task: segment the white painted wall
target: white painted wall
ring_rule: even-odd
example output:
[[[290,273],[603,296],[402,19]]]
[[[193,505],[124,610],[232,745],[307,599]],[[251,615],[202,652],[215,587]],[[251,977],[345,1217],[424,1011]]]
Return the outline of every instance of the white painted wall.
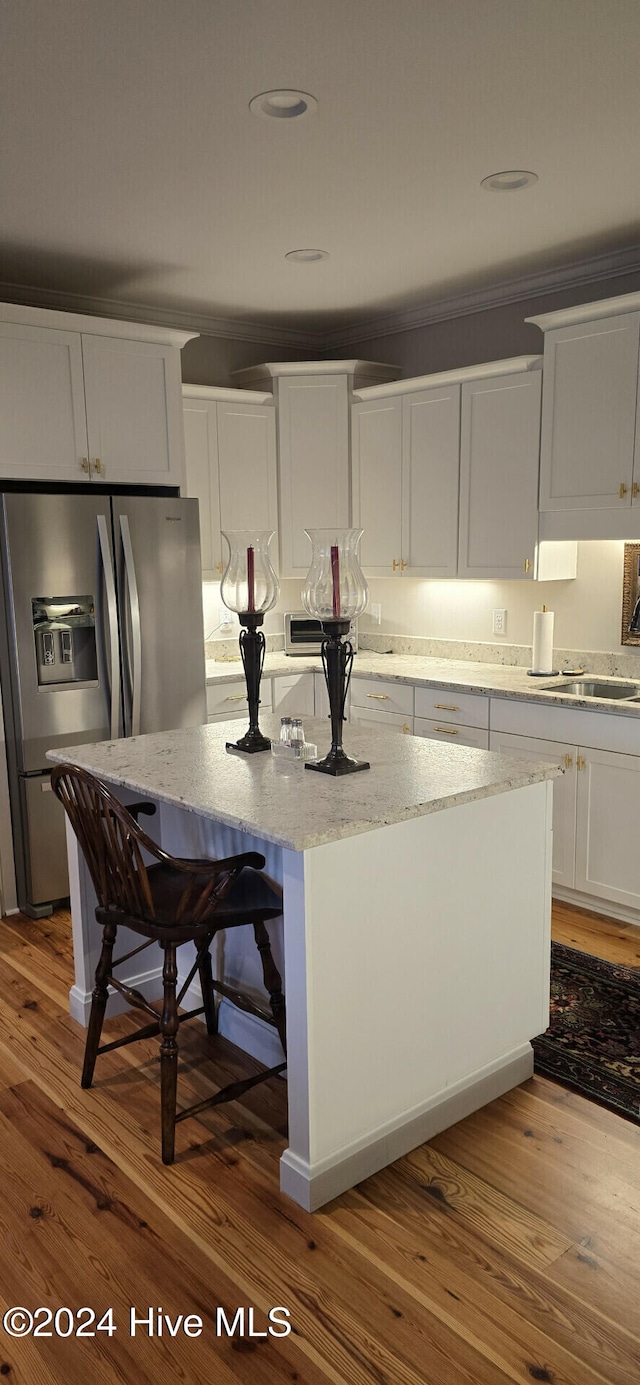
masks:
[[[501,643],[501,638],[492,634],[492,613],[494,606],[508,609],[504,644],[531,644],[534,611],[544,604],[555,613],[554,643],[557,648],[616,652],[622,648],[620,641],[623,564],[623,541],[579,543],[577,578],[571,581],[540,583],[524,582],[424,581],[405,579],[370,579],[370,601],[382,605],[382,626],[374,625],[368,612],[361,619],[361,630],[447,639]]]

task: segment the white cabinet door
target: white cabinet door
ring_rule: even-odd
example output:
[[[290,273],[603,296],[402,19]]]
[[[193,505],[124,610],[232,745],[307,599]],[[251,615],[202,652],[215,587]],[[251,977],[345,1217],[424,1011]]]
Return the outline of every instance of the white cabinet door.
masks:
[[[80,333],[2,322],[0,326],[0,475],[4,478],[27,478],[45,480],[89,481],[87,435]]]
[[[314,691],[314,675],[311,671],[297,675],[274,677],[273,682],[273,712],[279,715],[291,715],[300,717],[313,716],[315,708]]]
[[[553,855],[552,878],[554,883],[569,888],[574,888],[577,884],[575,876],[576,825],[577,750],[575,746],[503,732],[491,731],[489,747],[492,751],[515,757],[561,765],[564,771],[562,777],[553,780]]]
[[[397,397],[355,404],[352,408],[352,458],[353,524],[365,530],[360,545],[361,566],[370,576],[389,576],[394,572],[400,573],[402,554],[402,399]]]
[[[489,750],[489,730],[462,725],[452,725],[442,720],[431,720],[415,716],[414,722],[414,735],[438,740],[444,743],[461,745],[484,750]]]
[[[208,579],[219,580],[223,570],[220,513],[217,426],[217,403],[204,399],[189,398],[184,400],[184,413],[186,496],[199,499],[201,554],[203,576]]]
[[[241,529],[277,530],[277,480],[275,438],[275,412],[273,406],[246,402],[238,390],[238,402],[215,400],[208,388],[201,398],[190,393],[183,399],[186,475],[186,494],[199,499],[203,575],[210,580],[220,579],[229,553],[220,533]],[[278,566],[277,538],[270,544],[270,556],[276,571]]]
[[[311,545],[303,530],[307,528],[348,527],[350,514],[349,481],[349,407],[347,374],[281,377],[278,383],[278,423],[280,478],[280,554],[281,576],[303,578],[308,572],[311,556]]]
[[[580,748],[580,767],[578,775],[577,809],[576,888],[589,894],[635,909],[640,909],[640,854],[638,850],[638,806],[640,791],[640,757],[590,749]]]
[[[180,353],[176,347],[151,342],[82,334],[82,346],[90,464],[97,478],[110,484],[131,483],[184,485],[184,441],[181,399]]]
[[[537,508],[540,425],[541,371],[535,371],[465,383],[462,387],[462,411],[460,467],[460,515],[458,573],[460,577],[494,579],[533,578],[538,525]]]
[[[640,330],[640,313],[630,313],[546,331],[544,350],[544,391],[542,425],[540,507],[542,511],[570,509],[629,507],[631,498]]]
[[[460,431],[460,385],[418,391],[403,398],[402,482],[402,557],[407,575],[415,577],[447,578],[456,576],[458,535],[458,490]]]
[[[277,521],[277,479],[275,433],[275,411],[273,405],[244,403],[241,398],[237,402],[221,401],[217,403],[217,425],[220,528],[226,532],[236,530],[271,530],[275,533],[269,549],[272,564],[278,570]],[[223,562],[227,557],[226,544],[223,544]]]

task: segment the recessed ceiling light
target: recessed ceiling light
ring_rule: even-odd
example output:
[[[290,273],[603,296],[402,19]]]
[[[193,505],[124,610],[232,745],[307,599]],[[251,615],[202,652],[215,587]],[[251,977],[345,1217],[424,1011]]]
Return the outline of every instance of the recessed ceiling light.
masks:
[[[523,170],[507,170],[490,175],[482,180],[480,186],[486,190],[503,192],[520,190],[533,185],[538,181],[538,175],[531,171]]]
[[[329,252],[325,250],[314,248],[301,248],[285,253],[285,260],[297,263],[311,263],[329,258]]]
[[[257,95],[250,101],[249,108],[253,114],[261,118],[290,119],[299,118],[315,111],[317,107],[317,101],[313,96],[307,93],[295,90],[284,89],[264,92]]]

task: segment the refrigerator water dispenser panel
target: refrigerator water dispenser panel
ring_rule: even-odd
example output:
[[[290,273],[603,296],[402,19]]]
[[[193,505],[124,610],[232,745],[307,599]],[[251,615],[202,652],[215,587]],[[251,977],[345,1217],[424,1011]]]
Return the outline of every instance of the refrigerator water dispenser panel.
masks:
[[[90,595],[32,598],[33,629],[35,643],[38,684],[40,688],[46,688],[96,683],[98,679],[94,598]]]

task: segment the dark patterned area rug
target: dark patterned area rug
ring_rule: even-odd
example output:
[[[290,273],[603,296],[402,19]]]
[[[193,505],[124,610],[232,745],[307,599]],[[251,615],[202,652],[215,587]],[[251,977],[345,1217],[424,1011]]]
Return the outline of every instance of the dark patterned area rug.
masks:
[[[546,1033],[533,1040],[535,1071],[553,1079],[640,1125],[640,971],[619,966],[553,942],[551,965],[551,1003],[550,1026]]]

